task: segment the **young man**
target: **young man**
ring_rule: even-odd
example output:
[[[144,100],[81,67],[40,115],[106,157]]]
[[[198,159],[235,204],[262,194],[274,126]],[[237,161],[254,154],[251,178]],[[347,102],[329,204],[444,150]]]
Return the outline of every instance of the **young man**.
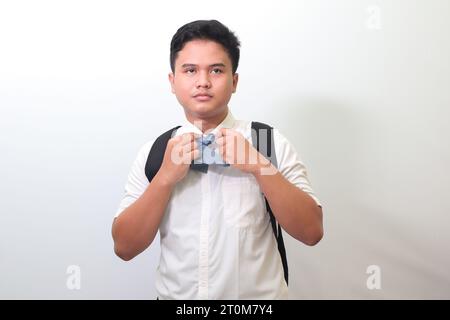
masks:
[[[170,57],[171,69],[169,80],[173,91],[184,110],[186,120],[167,143],[161,167],[150,183],[145,173],[145,165],[155,139],[147,143],[141,148],[129,174],[124,197],[121,202],[112,227],[115,253],[124,260],[130,260],[150,246],[159,229],[160,234],[161,254],[157,273],[156,288],[159,299],[288,299],[287,285],[283,273],[283,268],[264,198],[268,201],[275,217],[283,229],[296,239],[308,245],[315,245],[323,236],[321,207],[309,184],[305,168],[290,142],[275,129],[273,133],[278,169],[256,150],[251,141],[251,121],[235,120],[227,105],[238,84],[239,41],[227,27],[215,20],[191,22],[178,29],[172,40]],[[210,164],[206,172],[192,169],[191,162],[201,159],[199,144],[206,135],[215,141],[214,148],[223,161]]]

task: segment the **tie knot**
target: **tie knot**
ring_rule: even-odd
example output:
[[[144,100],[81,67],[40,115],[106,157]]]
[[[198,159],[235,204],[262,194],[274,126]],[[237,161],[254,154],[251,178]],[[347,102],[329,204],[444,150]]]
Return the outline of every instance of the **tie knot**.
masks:
[[[202,144],[206,146],[207,146],[213,142],[215,137],[214,134],[210,133],[207,135],[202,137]]]

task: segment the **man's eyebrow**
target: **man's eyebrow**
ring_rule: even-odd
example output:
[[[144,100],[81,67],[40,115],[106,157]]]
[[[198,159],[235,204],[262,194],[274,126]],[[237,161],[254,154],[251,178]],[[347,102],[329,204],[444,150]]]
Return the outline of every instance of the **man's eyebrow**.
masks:
[[[226,67],[225,64],[221,63],[217,63],[209,65],[209,67]],[[192,67],[196,67],[199,65],[193,64],[188,64],[186,63],[181,66],[183,68]]]
[[[221,63],[217,63],[210,65],[210,67],[225,67],[225,64]]]

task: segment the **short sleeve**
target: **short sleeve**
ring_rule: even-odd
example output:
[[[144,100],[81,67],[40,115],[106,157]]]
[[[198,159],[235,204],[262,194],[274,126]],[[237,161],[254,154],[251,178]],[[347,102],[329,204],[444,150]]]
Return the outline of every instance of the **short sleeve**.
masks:
[[[154,141],[150,141],[143,145],[138,152],[137,156],[133,163],[129,173],[125,187],[124,194],[119,204],[118,210],[116,212],[115,217],[118,217],[122,212],[139,198],[144,192],[148,186],[149,182],[145,174],[145,167],[149,152]]]
[[[274,129],[274,141],[276,154],[278,165],[278,169],[283,176],[290,182],[305,192],[314,199],[318,206],[323,207],[313,190],[307,175],[307,171],[304,165],[294,147],[277,129]]]

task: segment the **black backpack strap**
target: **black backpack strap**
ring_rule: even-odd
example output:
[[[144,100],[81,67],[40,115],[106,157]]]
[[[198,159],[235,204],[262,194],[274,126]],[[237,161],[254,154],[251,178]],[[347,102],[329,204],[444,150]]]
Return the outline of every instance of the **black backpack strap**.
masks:
[[[278,167],[276,156],[274,140],[273,129],[272,127],[266,124],[258,122],[252,122],[251,126],[252,130],[252,140],[253,144],[259,152],[267,158],[276,167]],[[273,232],[277,241],[278,247],[280,254],[282,262],[284,273],[284,277],[287,284],[288,284],[288,267],[286,251],[282,234],[282,230],[280,224],[276,220],[271,208],[266,198],[265,197],[266,207],[269,214]]]
[[[145,173],[150,183],[152,180],[159,170],[162,164],[164,156],[168,141],[171,139],[174,133],[177,129],[181,127],[180,125],[169,130],[158,137],[153,144],[149,153],[145,167]]]

